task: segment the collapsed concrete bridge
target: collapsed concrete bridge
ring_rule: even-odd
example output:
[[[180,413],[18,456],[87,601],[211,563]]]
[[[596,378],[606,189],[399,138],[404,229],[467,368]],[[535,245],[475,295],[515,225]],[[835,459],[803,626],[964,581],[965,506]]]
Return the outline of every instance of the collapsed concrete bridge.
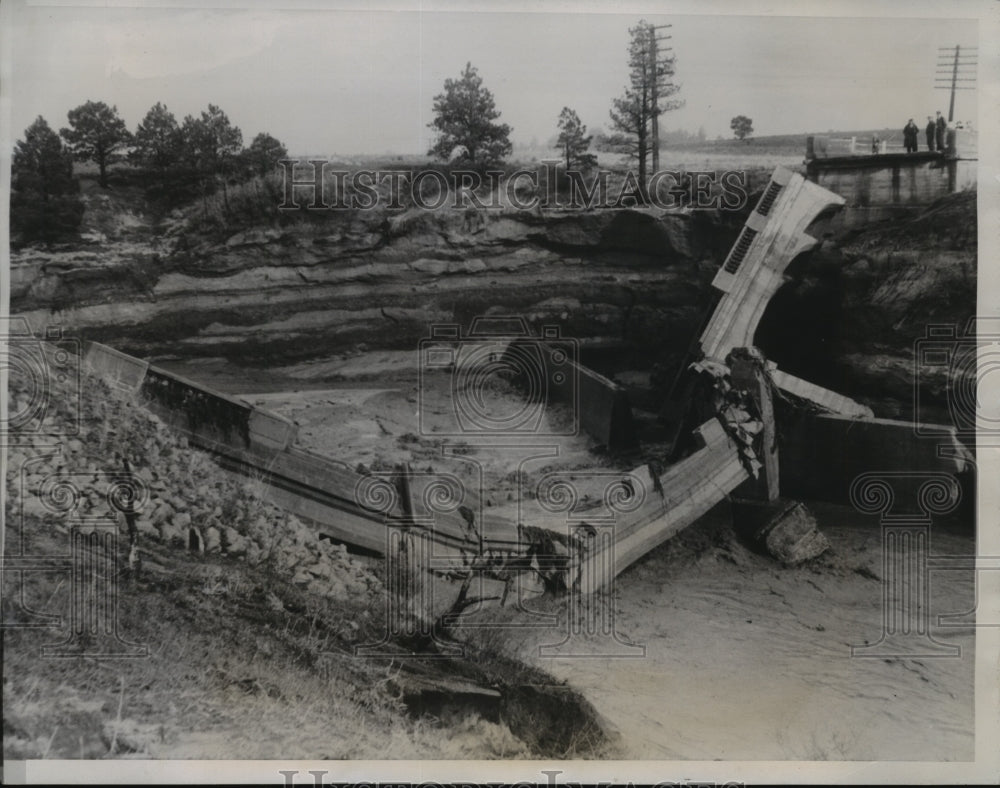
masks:
[[[402,467],[386,474],[361,474],[345,464],[295,446],[296,426],[284,418],[97,343],[87,344],[86,364],[124,390],[139,395],[147,405],[197,445],[215,454],[224,468],[263,481],[269,498],[335,540],[376,555],[392,555],[401,544],[428,543],[425,550],[408,549],[408,561],[421,554],[424,569],[451,576],[479,572],[508,583],[519,572],[532,571],[587,593],[600,589],[640,557],[695,521],[723,499],[736,494],[767,503],[796,492],[784,485],[785,478],[802,481],[802,471],[786,474],[784,458],[812,463],[809,475],[821,477],[832,463],[837,465],[836,483],[812,489],[810,494],[846,501],[851,478],[890,463],[911,471],[964,469],[969,455],[957,443],[954,429],[944,427],[930,440],[919,437],[910,423],[873,420],[872,411],[844,396],[795,377],[762,360],[752,347],[757,325],[793,259],[817,244],[807,231],[811,222],[843,205],[845,199],[780,167],[775,173],[712,284],[723,294],[700,339],[702,369],[713,369],[728,392],[742,392],[744,407],[723,407],[695,427],[692,451],[668,468],[643,465],[610,480],[600,504],[527,507],[521,522],[486,513],[481,500],[465,499],[469,506],[457,507],[430,494],[443,480]],[[633,446],[637,435],[622,388],[579,364],[580,386],[569,393],[587,400],[581,408],[581,424],[602,443],[612,448]],[[775,388],[814,411],[801,420],[779,451],[770,398]],[[547,375],[554,359],[544,343],[535,341]],[[820,443],[837,451],[837,456],[819,456],[808,448]],[[557,399],[567,393],[556,385],[547,394]],[[942,443],[953,449],[947,457],[937,450]],[[539,547],[538,530],[550,533]]]
[[[488,552],[490,570],[497,575],[524,564],[523,559],[536,548],[516,520],[487,514],[482,501],[463,497],[474,510],[471,518],[438,493],[458,481],[448,474],[419,473],[402,466],[387,474],[360,473],[343,463],[295,446],[296,426],[285,418],[93,341],[84,351],[84,364],[119,389],[134,396],[199,447],[214,454],[223,468],[262,481],[267,499],[313,525],[322,534],[369,554],[384,555],[398,542],[398,531],[415,532],[432,543],[430,569],[443,574],[462,573]],[[595,570],[604,549],[615,550],[615,574],[701,516],[749,477],[739,452],[719,423],[711,420],[698,430],[699,448],[691,456],[663,471],[644,466],[610,478],[602,509],[526,509],[523,519],[533,527],[570,535],[562,542],[582,546],[575,533],[579,526],[598,538],[577,556],[567,549],[560,569],[572,575],[566,583],[594,591],[611,579]],[[622,414],[622,402],[615,397],[620,388],[609,382],[608,414]],[[613,494],[623,479],[633,480],[626,496]],[[601,417],[598,428],[607,431],[611,421]],[[541,555],[542,565],[553,558]]]

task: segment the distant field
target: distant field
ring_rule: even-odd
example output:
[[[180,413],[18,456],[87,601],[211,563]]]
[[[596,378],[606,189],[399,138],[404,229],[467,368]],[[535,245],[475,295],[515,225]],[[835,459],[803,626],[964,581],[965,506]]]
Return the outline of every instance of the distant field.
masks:
[[[902,124],[900,129],[850,130],[763,136],[741,141],[734,138],[676,143],[662,143],[660,151],[660,169],[711,170],[772,169],[779,165],[794,169],[803,168],[807,136],[822,136],[837,140],[846,140],[855,136],[861,146],[876,133],[880,139],[889,141],[889,145],[902,147]],[[544,147],[534,148],[515,148],[514,158],[519,161],[532,162],[554,157],[559,154]],[[599,166],[610,169],[624,168],[628,162],[620,155],[601,151],[597,153]]]
[[[807,137],[811,135],[827,137],[843,146],[850,137],[855,137],[862,148],[875,133],[889,144],[889,149],[902,148],[902,123],[899,129],[849,130],[762,136],[743,141],[734,138],[661,144],[660,168],[665,170],[708,171],[763,169],[770,170],[777,166],[800,170],[804,165]],[[328,159],[336,170],[421,168],[437,163],[430,156],[416,154],[375,153],[371,154],[344,154],[334,152],[325,154],[291,155],[300,160]],[[561,154],[556,148],[545,145],[530,146],[516,145],[505,168],[512,171],[520,165],[535,165],[544,160],[558,160]],[[596,150],[599,166],[606,169],[623,172],[629,167],[629,161],[623,155]],[[74,164],[74,174],[85,177],[96,177],[97,166],[90,162]],[[111,166],[111,170],[128,169],[127,165],[119,163]]]

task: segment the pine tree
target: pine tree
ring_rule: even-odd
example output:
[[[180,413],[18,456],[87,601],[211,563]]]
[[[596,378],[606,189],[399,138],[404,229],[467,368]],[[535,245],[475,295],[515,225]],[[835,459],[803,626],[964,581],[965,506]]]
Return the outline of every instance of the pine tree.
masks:
[[[59,136],[40,115],[25,132],[24,138],[14,145],[11,168],[10,224],[15,243],[40,240],[45,241],[55,240],[74,234],[82,219],[83,206],[78,194],[78,185],[73,176],[73,157],[64,147]]]
[[[560,131],[557,141],[557,146],[563,151],[567,170],[578,168],[588,168],[596,165],[597,159],[595,155],[588,152],[593,137],[586,135],[586,126],[582,124],[576,112],[568,107],[564,107],[558,119],[558,127]]]
[[[122,158],[122,153],[131,142],[131,136],[123,120],[119,117],[116,107],[110,107],[103,102],[88,102],[68,112],[69,127],[62,129],[60,133],[75,158],[80,161],[94,161],[99,167],[99,182],[102,187],[107,187],[107,167]]]
[[[428,154],[447,161],[456,147],[463,146],[466,150],[469,163],[475,167],[483,168],[501,163],[511,153],[512,147],[509,138],[511,131],[510,125],[495,122],[500,118],[492,93],[483,86],[483,81],[474,67],[469,62],[458,80],[446,79],[444,86],[444,92],[434,97],[433,110],[436,118],[428,126],[438,132],[438,138]]]
[[[246,152],[246,159],[252,171],[262,177],[276,168],[278,161],[287,157],[287,150],[281,142],[269,134],[260,132],[253,140]]]
[[[186,116],[181,127],[183,142],[183,159],[198,175],[204,197],[209,190],[209,186],[221,178],[225,205],[228,211],[228,191],[226,181],[242,151],[242,133],[240,129],[232,125],[225,112],[215,105],[209,104],[207,111],[203,111],[200,118]]]
[[[167,170],[178,163],[181,155],[183,140],[179,126],[175,117],[165,106],[158,102],[147,113],[143,120],[139,124],[133,138],[134,144],[130,157],[135,163],[157,170],[162,178]]]
[[[52,196],[69,193],[76,190],[72,175],[73,166],[71,154],[65,150],[59,136],[51,128],[43,117],[39,116],[25,131],[25,139],[16,142],[12,159],[12,188],[21,192],[33,192],[45,201]]]

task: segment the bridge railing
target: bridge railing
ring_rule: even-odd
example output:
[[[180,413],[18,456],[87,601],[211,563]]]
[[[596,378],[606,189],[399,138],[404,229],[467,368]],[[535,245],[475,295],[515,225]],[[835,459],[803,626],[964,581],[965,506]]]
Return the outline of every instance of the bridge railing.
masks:
[[[868,155],[905,152],[905,146],[901,139],[891,139],[879,141],[877,150],[873,150],[871,138],[853,136],[846,137],[809,136],[807,140],[807,158],[821,158],[845,156],[864,156]]]

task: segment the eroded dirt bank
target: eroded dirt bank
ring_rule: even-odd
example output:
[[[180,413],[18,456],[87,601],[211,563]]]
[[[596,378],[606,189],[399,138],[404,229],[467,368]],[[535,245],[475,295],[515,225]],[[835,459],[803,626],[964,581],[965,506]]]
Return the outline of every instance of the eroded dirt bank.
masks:
[[[632,387],[634,401],[653,410],[665,384],[683,358],[715,298],[710,282],[744,220],[744,213],[709,211],[670,213],[650,210],[548,211],[487,210],[473,223],[462,211],[331,212],[301,220],[247,223],[238,231],[204,230],[193,217],[174,217],[157,225],[129,202],[128,195],[88,189],[85,242],[56,248],[19,250],[12,257],[12,312],[27,315],[36,328],[55,322],[82,338],[96,339],[141,357],[224,360],[265,370],[320,358],[336,362],[376,350],[414,350],[435,323],[459,323],[465,331],[474,317],[485,314],[522,315],[533,332],[550,323],[581,342],[586,360]],[[915,348],[931,324],[950,324],[962,331],[974,311],[976,284],[976,193],[950,195],[922,214],[837,237],[825,237],[822,225],[812,230],[824,243],[788,268],[788,284],[774,298],[757,334],[757,344],[786,370],[866,401],[880,417],[909,417],[912,413]],[[926,389],[924,418],[944,419],[944,370],[930,367],[917,376]]]
[[[635,211],[602,211],[547,215],[511,210],[483,212],[481,223],[470,227],[461,211],[445,210],[439,212],[413,211],[392,216],[374,212],[333,213],[314,220],[281,227],[256,227],[222,237],[192,235],[179,223],[162,236],[140,240],[123,233],[97,247],[23,252],[14,259],[14,309],[41,321],[58,320],[88,336],[139,355],[217,355],[265,365],[361,348],[412,348],[434,322],[458,322],[467,326],[472,317],[491,312],[524,314],[532,324],[558,322],[567,336],[610,339],[627,343],[680,334],[696,315],[700,292],[729,236],[723,217],[702,214],[661,217]]]

